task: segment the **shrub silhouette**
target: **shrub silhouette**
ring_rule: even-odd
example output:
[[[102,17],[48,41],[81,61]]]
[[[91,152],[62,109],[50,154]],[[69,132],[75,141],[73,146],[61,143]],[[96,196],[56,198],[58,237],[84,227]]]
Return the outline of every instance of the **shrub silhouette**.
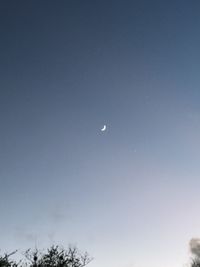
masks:
[[[15,261],[10,260],[11,255],[15,254],[16,252],[16,251],[9,254],[4,254],[4,256],[0,256],[0,267],[12,267],[10,266],[14,267],[17,267],[17,265]]]
[[[194,259],[192,259],[191,267],[200,267],[200,259],[196,258]]]
[[[42,252],[36,249],[37,250],[28,250],[24,253],[25,259],[23,259],[19,262],[14,261],[10,259],[13,254],[15,254],[15,252],[14,252],[10,254],[5,254],[4,256],[0,256],[0,267],[83,267],[87,265],[91,260],[91,259],[87,253],[80,253],[77,248],[74,248],[70,247],[66,250],[57,246],[53,246],[48,249],[46,253],[42,253]]]

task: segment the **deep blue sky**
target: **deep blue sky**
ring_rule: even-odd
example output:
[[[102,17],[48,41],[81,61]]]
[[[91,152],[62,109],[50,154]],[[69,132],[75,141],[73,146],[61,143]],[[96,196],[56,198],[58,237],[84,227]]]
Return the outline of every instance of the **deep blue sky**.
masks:
[[[0,246],[3,250],[22,249],[32,246],[44,247],[54,243],[66,245],[71,243],[89,251],[95,259],[90,265],[96,267],[161,267],[182,266],[188,258],[188,241],[194,236],[200,236],[199,194],[200,130],[200,5],[199,1],[111,0],[15,1],[3,0],[0,4],[0,211],[1,218],[0,237]],[[100,130],[105,123],[108,127],[104,133]]]

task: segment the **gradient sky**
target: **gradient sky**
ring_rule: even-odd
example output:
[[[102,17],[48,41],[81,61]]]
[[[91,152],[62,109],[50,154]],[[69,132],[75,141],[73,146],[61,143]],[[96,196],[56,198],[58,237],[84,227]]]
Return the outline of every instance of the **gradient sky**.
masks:
[[[49,246],[53,243],[65,245],[75,244],[82,250],[87,250],[94,258],[91,267],[181,267],[189,260],[188,244],[191,237],[200,237],[199,191],[200,185],[200,1],[168,0],[64,0],[57,1],[21,0],[17,1],[3,0],[0,3],[0,221],[0,246],[3,251],[18,248],[22,250],[36,245],[41,248]],[[105,123],[108,131],[99,131]]]

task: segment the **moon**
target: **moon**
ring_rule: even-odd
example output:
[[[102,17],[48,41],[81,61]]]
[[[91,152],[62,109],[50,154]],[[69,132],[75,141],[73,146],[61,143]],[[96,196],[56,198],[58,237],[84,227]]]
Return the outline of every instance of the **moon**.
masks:
[[[106,130],[107,126],[105,124],[101,130],[103,132]]]

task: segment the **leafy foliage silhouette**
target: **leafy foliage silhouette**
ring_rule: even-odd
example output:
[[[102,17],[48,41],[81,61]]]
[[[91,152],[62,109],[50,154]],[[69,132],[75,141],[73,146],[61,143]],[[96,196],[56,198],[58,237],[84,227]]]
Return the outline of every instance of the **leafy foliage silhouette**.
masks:
[[[200,259],[196,258],[194,259],[192,259],[191,267],[200,267]]]
[[[15,251],[9,254],[5,253],[7,254],[4,254],[4,256],[0,256],[0,267],[12,267],[10,266],[14,267],[17,267],[17,263],[16,262],[11,260],[10,257],[17,252]]]
[[[73,247],[70,247],[66,250],[57,246],[53,246],[48,249],[46,253],[43,253],[37,249],[33,250],[29,249],[24,253],[25,259],[17,263],[17,262],[10,259],[12,255],[16,253],[16,251],[12,253],[8,254],[3,255],[5,256],[0,256],[0,267],[83,267],[90,263],[91,259],[88,254],[89,253],[80,253],[76,247],[72,248]]]

